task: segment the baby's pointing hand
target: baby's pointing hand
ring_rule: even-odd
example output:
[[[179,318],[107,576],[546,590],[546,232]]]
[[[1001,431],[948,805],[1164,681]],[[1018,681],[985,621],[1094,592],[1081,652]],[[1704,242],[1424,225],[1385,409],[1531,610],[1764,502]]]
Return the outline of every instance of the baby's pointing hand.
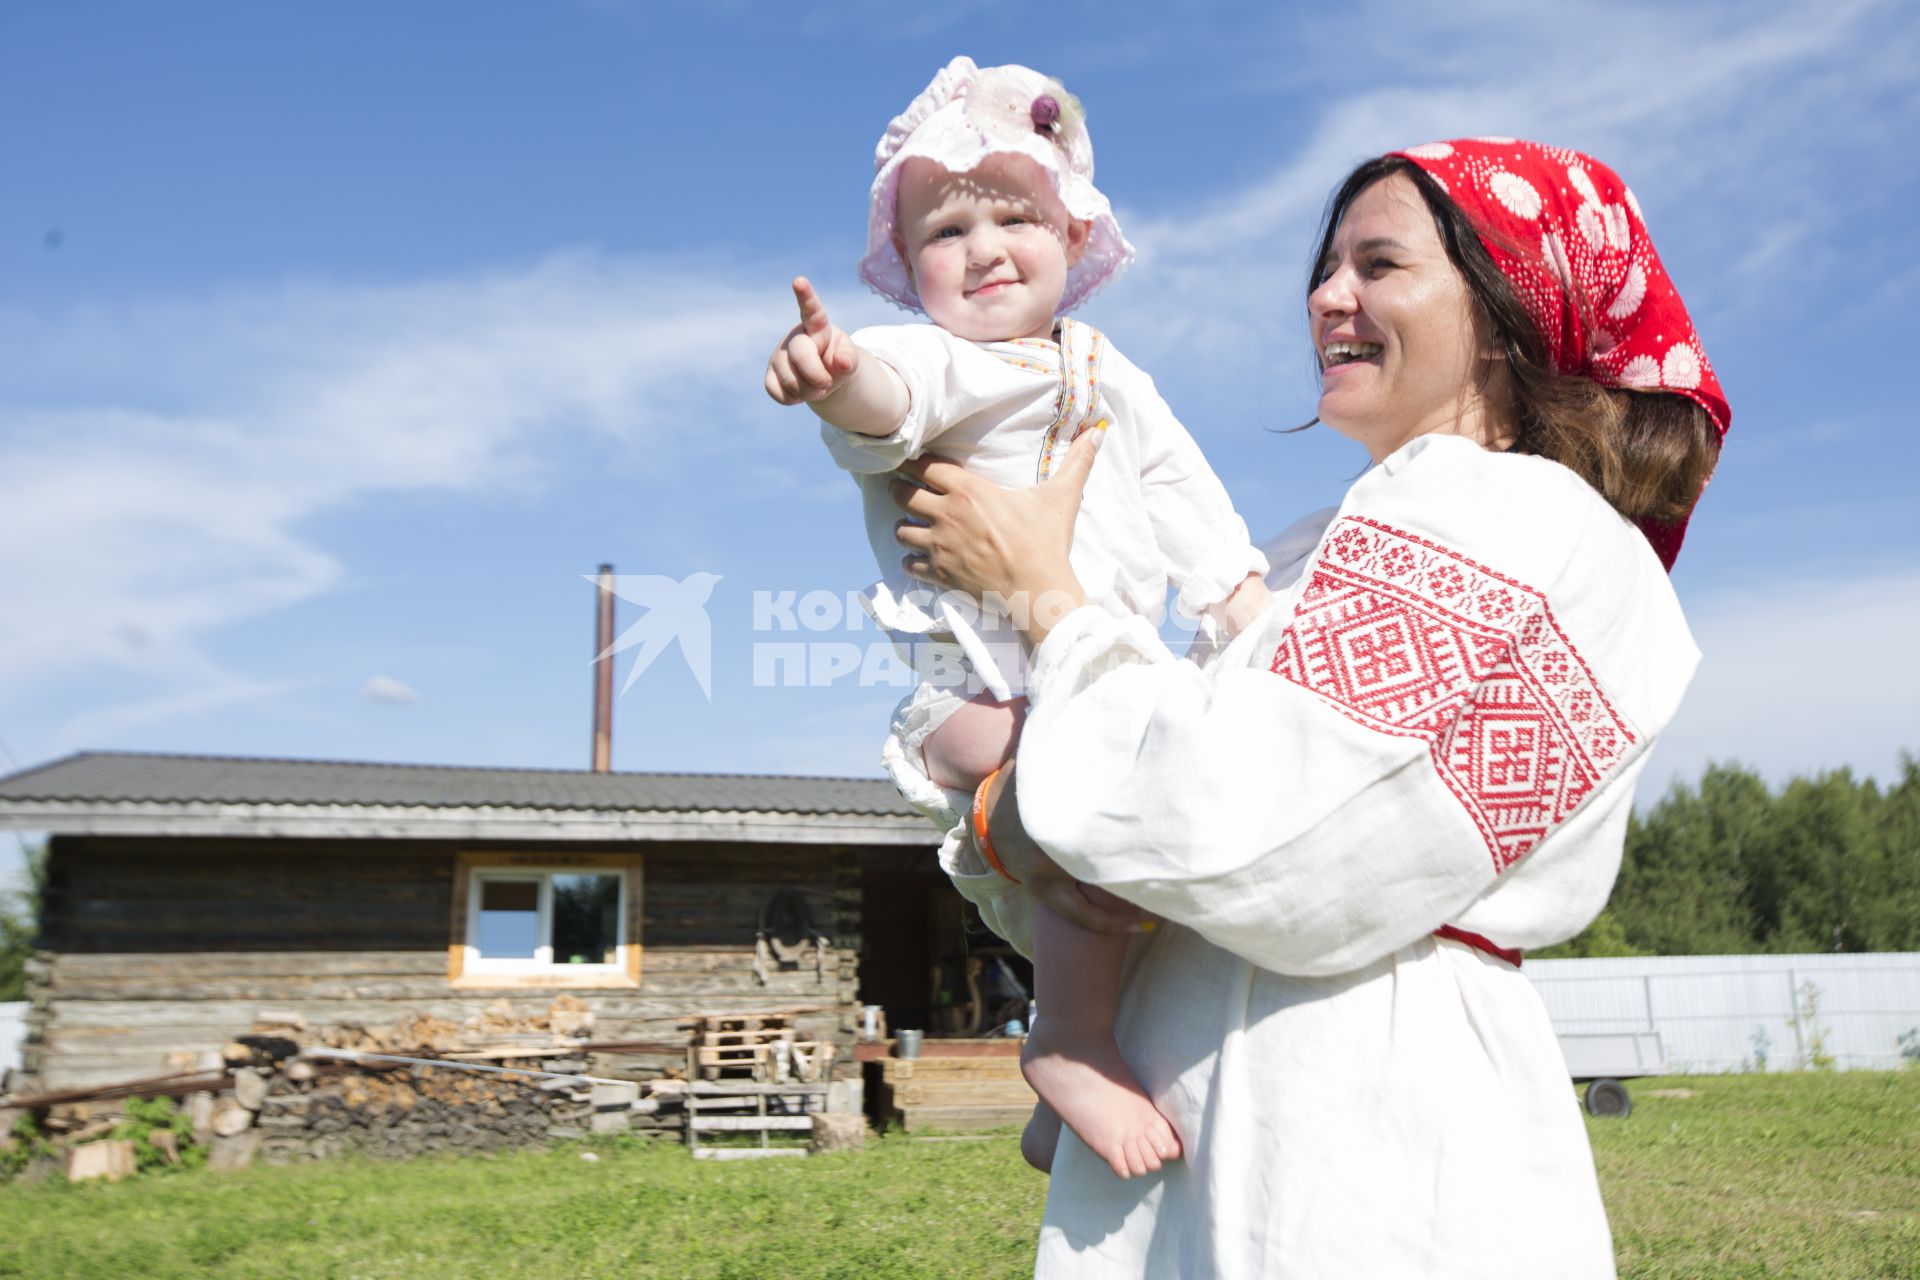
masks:
[[[792,285],[801,319],[770,357],[765,383],[768,395],[778,404],[818,403],[834,393],[852,376],[859,362],[859,350],[843,331],[831,323],[825,306],[806,278],[797,276]]]

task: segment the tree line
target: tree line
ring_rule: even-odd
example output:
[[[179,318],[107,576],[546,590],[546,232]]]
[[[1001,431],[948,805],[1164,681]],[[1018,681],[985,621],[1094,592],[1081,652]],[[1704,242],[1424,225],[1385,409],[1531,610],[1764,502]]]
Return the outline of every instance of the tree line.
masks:
[[[1696,784],[1677,782],[1664,798],[1631,818],[1620,875],[1607,908],[1586,931],[1569,943],[1537,953],[1539,957],[1899,951],[1920,950],[1920,758],[1903,754],[1897,778],[1886,787],[1842,769],[1792,779],[1775,792],[1754,771],[1734,765],[1710,765]]]
[[[23,847],[25,855],[25,887],[13,890],[0,882],[0,1003],[25,1000],[26,967],[32,953],[37,925],[40,889],[44,883],[47,849],[44,843]]]

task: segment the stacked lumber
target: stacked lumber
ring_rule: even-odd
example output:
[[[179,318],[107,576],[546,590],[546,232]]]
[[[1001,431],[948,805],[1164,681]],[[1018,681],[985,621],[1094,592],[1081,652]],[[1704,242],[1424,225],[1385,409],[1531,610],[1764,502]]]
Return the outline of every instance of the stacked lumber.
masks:
[[[785,1010],[697,1015],[681,1020],[680,1025],[689,1029],[688,1078],[711,1081],[735,1080],[775,1083],[793,1079],[811,1083],[829,1079],[836,1047],[831,1041],[801,1040],[792,1015]]]
[[[906,1132],[972,1132],[1024,1124],[1038,1099],[1021,1074],[1017,1041],[927,1041],[917,1059],[886,1058],[867,1064],[877,1081],[869,1082],[877,1091],[878,1116],[899,1124]]]

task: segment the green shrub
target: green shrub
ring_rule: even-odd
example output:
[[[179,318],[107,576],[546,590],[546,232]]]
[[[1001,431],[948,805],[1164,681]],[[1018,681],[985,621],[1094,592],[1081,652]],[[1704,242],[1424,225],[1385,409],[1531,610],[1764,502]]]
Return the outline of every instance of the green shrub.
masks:
[[[38,1158],[52,1155],[54,1149],[41,1133],[31,1115],[23,1114],[17,1118],[5,1142],[0,1142],[0,1183],[10,1181],[20,1175]]]
[[[197,1168],[207,1163],[207,1148],[193,1142],[191,1118],[178,1108],[172,1098],[130,1098],[126,1100],[121,1119],[112,1132],[112,1138],[133,1140],[137,1169],[142,1172],[156,1169]],[[168,1161],[161,1148],[152,1143],[152,1136],[157,1130],[173,1133],[180,1163],[175,1165]]]

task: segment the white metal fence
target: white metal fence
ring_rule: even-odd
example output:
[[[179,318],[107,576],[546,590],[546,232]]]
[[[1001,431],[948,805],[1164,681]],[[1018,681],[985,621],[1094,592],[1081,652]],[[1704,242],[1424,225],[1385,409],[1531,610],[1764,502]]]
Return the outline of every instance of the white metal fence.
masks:
[[[1542,996],[1557,1032],[1563,1035],[1656,1030],[1661,1035],[1670,1072],[1702,1074],[1805,1069],[1826,1058],[1839,1069],[1893,1069],[1920,1055],[1920,953],[1644,957],[1526,961],[1525,970]]]
[[[8,1072],[20,1066],[25,1033],[24,1021],[29,1007],[28,1002],[0,1003],[0,1083],[4,1082]]]

